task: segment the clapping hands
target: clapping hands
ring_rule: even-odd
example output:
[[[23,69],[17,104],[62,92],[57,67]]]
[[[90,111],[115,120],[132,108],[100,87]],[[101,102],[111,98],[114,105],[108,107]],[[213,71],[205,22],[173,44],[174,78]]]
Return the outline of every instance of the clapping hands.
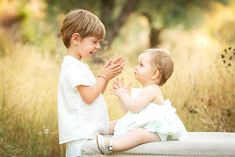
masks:
[[[122,94],[127,94],[129,92],[130,86],[129,84],[128,86],[124,84],[123,78],[119,79],[120,78],[116,78],[113,83],[112,90],[111,88],[111,93],[119,97],[121,97]]]
[[[107,80],[109,81],[110,80],[115,77],[121,73],[125,65],[124,59],[122,57],[118,57],[114,59],[111,59],[107,62],[106,63],[101,71],[100,70],[99,76],[101,76]]]

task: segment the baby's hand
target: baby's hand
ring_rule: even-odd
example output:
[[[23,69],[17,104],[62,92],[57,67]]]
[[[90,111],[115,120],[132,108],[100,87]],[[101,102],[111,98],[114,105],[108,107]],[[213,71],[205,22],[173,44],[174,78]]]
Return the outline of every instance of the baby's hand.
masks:
[[[128,94],[129,88],[129,86],[126,86],[124,83],[123,78],[119,79],[117,78],[113,83],[112,90],[111,88],[111,93],[119,97],[123,94]]]

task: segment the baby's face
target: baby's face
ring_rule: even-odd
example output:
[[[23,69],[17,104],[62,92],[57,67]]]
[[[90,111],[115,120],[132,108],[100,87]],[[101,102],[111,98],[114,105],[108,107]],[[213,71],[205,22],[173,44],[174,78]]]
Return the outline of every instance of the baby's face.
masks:
[[[148,53],[143,53],[141,54],[140,54],[138,58],[137,65],[134,69],[134,74],[136,79],[143,85],[147,83],[153,82],[152,81],[152,76],[154,72],[154,70],[151,64],[151,55]]]

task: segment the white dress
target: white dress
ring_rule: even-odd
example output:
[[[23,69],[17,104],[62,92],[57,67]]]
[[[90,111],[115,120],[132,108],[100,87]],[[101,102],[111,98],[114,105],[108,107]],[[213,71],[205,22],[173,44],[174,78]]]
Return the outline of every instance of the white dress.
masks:
[[[163,105],[160,105],[155,103],[151,103],[145,107],[141,112],[135,113],[129,111],[119,120],[118,121],[114,129],[114,137],[118,137],[133,129],[138,128],[144,128],[151,132],[154,132],[158,134],[161,140],[161,141],[172,140],[182,140],[187,138],[188,136],[187,132],[182,122],[176,113],[176,109],[171,106],[171,102],[169,100],[165,100]],[[132,97],[133,99],[137,97],[140,93],[142,89],[140,88],[133,88],[132,91]]]

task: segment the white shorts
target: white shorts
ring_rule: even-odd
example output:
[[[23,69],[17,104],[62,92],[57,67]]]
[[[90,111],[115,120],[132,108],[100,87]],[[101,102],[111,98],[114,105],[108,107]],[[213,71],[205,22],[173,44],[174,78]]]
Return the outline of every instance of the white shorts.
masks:
[[[78,140],[77,140],[66,143],[66,157],[80,157],[81,155],[81,146],[88,140],[86,139],[80,139]]]

